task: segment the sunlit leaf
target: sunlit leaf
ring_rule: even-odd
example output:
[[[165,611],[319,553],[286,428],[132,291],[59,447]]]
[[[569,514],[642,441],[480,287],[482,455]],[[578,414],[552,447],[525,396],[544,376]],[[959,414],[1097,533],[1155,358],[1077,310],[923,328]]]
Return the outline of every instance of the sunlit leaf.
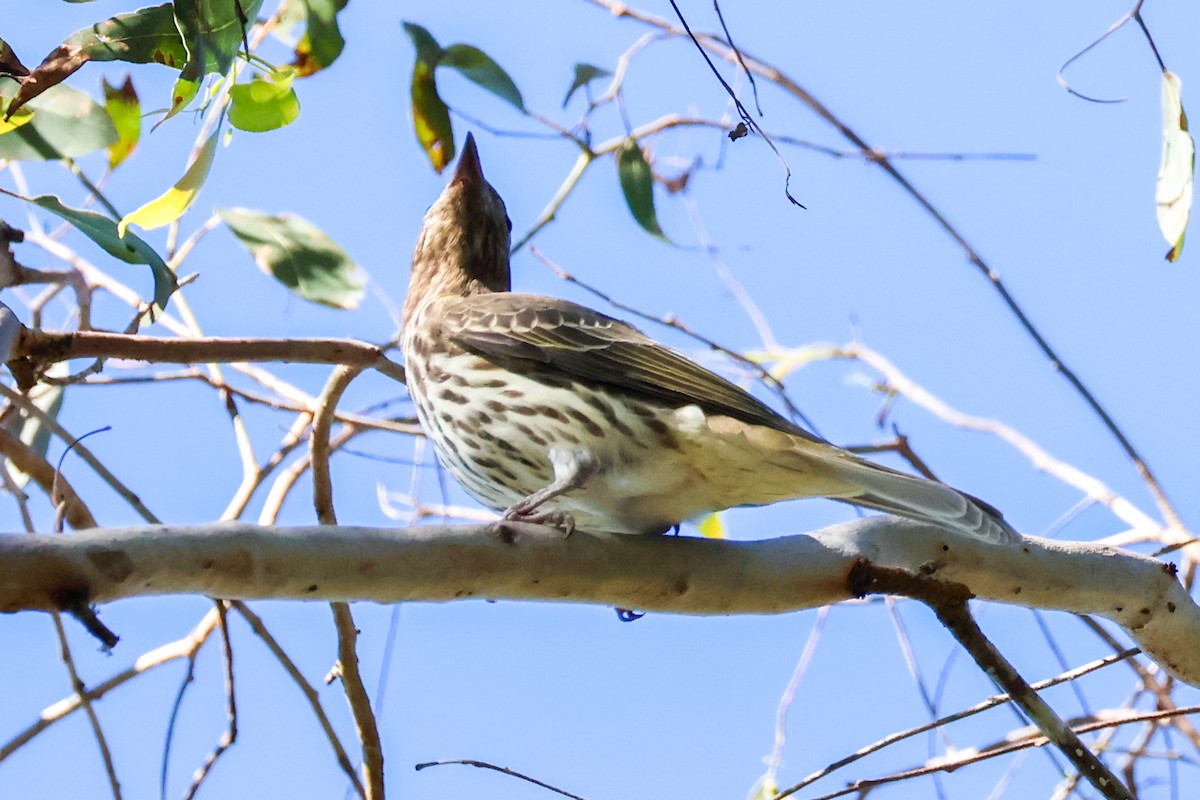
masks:
[[[653,190],[653,176],[649,165],[637,141],[631,137],[622,144],[617,153],[617,162],[620,184],[627,204],[634,218],[645,231],[664,241],[669,241],[658,223],[655,210]]]
[[[56,196],[44,195],[30,199],[34,204],[64,219],[112,256],[126,263],[148,265],[152,269],[154,281],[154,303],[160,309],[164,308],[170,296],[177,287],[175,275],[152,247],[134,233],[128,231],[122,236],[118,229],[118,223],[110,218],[95,212],[76,209],[65,206]]]
[[[454,44],[444,50],[438,65],[454,69],[471,81],[506,101],[521,111],[525,112],[522,96],[509,75],[492,59],[477,47],[464,44]]]
[[[434,74],[437,63],[444,51],[422,26],[405,22],[402,26],[416,48],[416,59],[413,71],[411,91],[411,108],[415,132],[420,143],[436,172],[441,173],[453,159],[455,150],[452,128],[448,109],[438,93]]]
[[[216,212],[251,254],[259,267],[305,299],[332,307],[346,309],[355,308],[362,299],[364,283],[354,262],[331,238],[307,220],[292,214],[272,215],[244,208],[234,208]]]
[[[182,77],[188,80],[198,80],[211,73],[227,73],[243,43],[246,26],[254,21],[263,0],[174,0],[175,21],[187,50],[187,61],[182,70]]]
[[[11,117],[0,117],[0,135],[4,134],[29,122],[33,117],[33,111],[28,108],[21,108],[14,113]],[[6,103],[0,99],[0,109],[1,111]]]
[[[1195,143],[1189,131],[1186,114],[1182,106],[1180,79],[1169,71],[1164,71],[1162,91],[1163,123],[1163,139],[1162,156],[1156,187],[1157,215],[1160,229],[1171,247],[1166,256],[1167,260],[1174,262],[1181,253],[1194,197],[1195,155]]]
[[[78,31],[51,52],[35,70],[18,95],[18,106],[61,82],[89,61],[123,61],[131,63],[159,63],[179,69],[187,62],[187,51],[175,23],[172,4],[166,3],[115,16]]]
[[[571,84],[563,100],[562,107],[565,108],[576,91],[598,78],[610,76],[611,72],[603,68],[585,63],[575,63],[574,68],[574,76]]]
[[[27,108],[33,111],[33,116],[19,126],[0,133],[0,159],[39,161],[76,157],[106,148],[117,140],[117,134],[107,112],[86,94],[68,86],[60,85],[53,88],[28,104]],[[9,78],[0,78],[0,106],[11,107],[10,102],[17,91],[16,82]],[[16,119],[18,115],[14,113],[10,119]]]
[[[154,126],[155,128],[174,116],[184,109],[198,93],[200,86],[200,80],[190,80],[180,76],[173,85],[169,109]]]
[[[348,0],[299,0],[305,11],[307,22],[306,32],[296,45],[294,66],[298,77],[307,77],[331,65],[338,57],[344,48],[345,42],[337,23],[337,14],[345,8]]]
[[[131,76],[127,76],[122,86],[111,86],[105,78],[102,83],[105,99],[105,107],[112,121],[117,134],[117,141],[109,146],[109,168],[113,169],[121,163],[134,151],[140,138],[141,128],[141,116],[139,100],[133,85]]]
[[[253,81],[233,86],[230,91],[232,101],[228,119],[234,127],[251,132],[261,132],[283,127],[294,121],[300,113],[300,105],[292,85],[296,74],[294,68],[286,67],[270,75],[256,77]]]
[[[719,513],[714,512],[704,516],[697,524],[697,528],[703,537],[716,539],[723,539],[727,538],[722,519]]]
[[[153,229],[164,226],[180,218],[191,206],[203,185],[210,169],[218,140],[219,131],[214,131],[205,143],[196,159],[190,164],[182,178],[159,197],[145,204],[122,218],[118,225],[118,234],[124,236],[129,225],[135,224],[145,229]]]

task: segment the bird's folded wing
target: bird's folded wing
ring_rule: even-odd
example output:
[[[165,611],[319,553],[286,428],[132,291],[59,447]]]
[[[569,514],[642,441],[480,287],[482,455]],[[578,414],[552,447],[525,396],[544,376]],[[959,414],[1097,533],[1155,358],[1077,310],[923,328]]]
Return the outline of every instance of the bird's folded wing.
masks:
[[[590,384],[620,389],[643,399],[682,405],[696,404],[707,413],[726,415],[755,425],[763,425],[814,441],[824,441],[795,425],[739,387],[656,342],[628,324],[565,300],[540,296],[509,293],[494,293],[444,300],[438,311],[444,334],[463,349],[507,368],[533,376],[543,369]]]

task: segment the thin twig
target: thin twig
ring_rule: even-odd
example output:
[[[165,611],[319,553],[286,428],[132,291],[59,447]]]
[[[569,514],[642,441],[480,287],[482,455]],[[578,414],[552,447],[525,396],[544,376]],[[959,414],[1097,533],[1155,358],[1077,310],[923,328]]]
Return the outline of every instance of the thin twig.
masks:
[[[67,668],[75,694],[85,711],[98,745],[114,800],[121,800],[122,794],[109,746],[86,688],[78,673],[68,642],[66,633],[59,613],[53,611],[51,616],[59,642],[62,661]]]
[[[338,764],[350,779],[357,794],[361,797],[365,797],[365,791],[352,763],[334,729],[332,722],[324,709],[318,692],[304,676],[300,669],[266,627],[262,619],[242,601],[230,601],[230,606],[244,618],[252,630],[263,642],[303,694],[333,750]]]
[[[219,626],[222,636],[224,674],[227,704],[226,709],[228,727],[221,736],[217,744],[194,774],[192,781],[184,795],[184,800],[192,800],[205,779],[210,773],[221,756],[235,743],[237,736],[237,713],[233,666],[233,654],[227,622],[227,601],[217,600],[216,605],[219,618]]]
[[[573,800],[586,800],[580,796],[566,791],[554,786],[511,769],[476,760],[466,759],[458,759],[454,760],[444,760],[420,763],[413,768],[418,771],[432,767],[450,765],[462,765],[495,771],[527,782]]]
[[[207,613],[189,634],[180,639],[158,647],[139,656],[132,665],[84,692],[82,697],[78,694],[73,694],[43,709],[38,716],[37,720],[15,735],[0,747],[0,763],[45,730],[82,707],[84,698],[90,701],[98,700],[120,686],[137,677],[158,667],[179,659],[193,659],[209,637],[216,624],[216,612],[214,608]]]

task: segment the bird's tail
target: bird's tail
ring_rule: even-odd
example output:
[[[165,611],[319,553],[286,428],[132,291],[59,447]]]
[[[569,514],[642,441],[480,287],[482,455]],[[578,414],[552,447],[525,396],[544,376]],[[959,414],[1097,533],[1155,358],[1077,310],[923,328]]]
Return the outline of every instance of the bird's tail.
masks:
[[[1011,544],[1020,540],[1020,534],[1006,521],[998,510],[983,501],[938,482],[907,475],[865,461],[846,466],[853,472],[854,482],[865,489],[861,494],[836,498],[857,505],[899,515],[959,531],[991,543]]]

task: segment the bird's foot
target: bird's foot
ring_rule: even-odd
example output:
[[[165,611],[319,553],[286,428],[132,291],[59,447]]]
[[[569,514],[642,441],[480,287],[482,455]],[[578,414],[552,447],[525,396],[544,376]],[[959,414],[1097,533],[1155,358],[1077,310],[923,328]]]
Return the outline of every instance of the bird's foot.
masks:
[[[540,524],[559,529],[564,533],[564,537],[572,534],[575,529],[575,522],[573,516],[567,512],[558,510],[544,510],[537,507],[528,507],[526,504],[529,497],[506,510],[503,520]]]

